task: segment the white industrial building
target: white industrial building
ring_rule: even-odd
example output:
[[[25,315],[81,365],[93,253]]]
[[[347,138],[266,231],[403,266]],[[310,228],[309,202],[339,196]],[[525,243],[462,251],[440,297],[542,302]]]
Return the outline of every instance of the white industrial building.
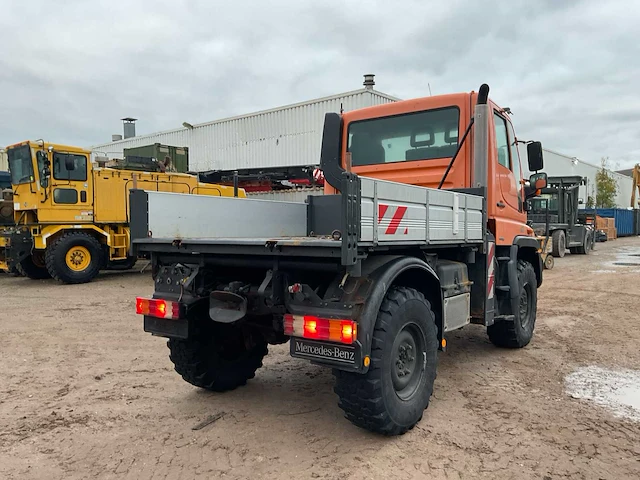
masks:
[[[582,160],[549,150],[544,149],[544,170],[549,177],[558,176],[579,176],[587,178],[587,186],[580,187],[579,194],[586,205],[588,196],[596,197],[596,174],[602,167]],[[628,176],[609,170],[609,174],[613,177],[617,184],[616,206],[622,208],[626,208],[630,207],[632,188],[632,178]],[[527,172],[526,148],[520,148],[523,166]]]
[[[374,90],[374,75],[365,75],[364,88],[345,93],[263,111],[184,127],[157,133],[135,136],[135,119],[125,117],[124,139],[119,135],[113,135],[115,141],[91,147],[95,155],[122,158],[124,149],[157,143],[179,147],[188,147],[190,170],[197,171],[318,165],[325,113],[345,111],[394,102],[401,99]],[[549,150],[545,150],[545,170],[549,176],[561,176],[578,175],[589,178],[587,187],[581,187],[581,195],[585,203],[589,195],[595,197],[595,179],[599,166]],[[617,206],[625,208],[630,205],[631,188],[632,184],[631,178],[615,172],[610,172],[618,183]],[[526,148],[520,148],[522,163],[526,172]]]
[[[365,107],[393,102],[399,99],[374,90],[374,75],[365,75],[364,88],[354,91],[254,113],[180,128],[157,133],[127,138],[110,142],[90,147],[95,154],[122,159],[123,149],[157,143],[189,148],[189,166],[191,171],[230,170],[237,168],[258,168],[280,166],[302,166],[318,164],[325,113],[354,110]],[[131,119],[125,119],[125,136],[133,135]]]

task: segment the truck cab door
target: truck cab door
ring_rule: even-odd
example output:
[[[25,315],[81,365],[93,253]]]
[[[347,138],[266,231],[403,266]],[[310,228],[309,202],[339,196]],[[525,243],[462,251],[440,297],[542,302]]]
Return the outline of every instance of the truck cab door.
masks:
[[[494,112],[494,119],[496,150],[497,154],[496,179],[500,187],[502,202],[498,201],[499,211],[506,217],[514,217],[514,213],[519,216],[523,211],[523,187],[521,183],[521,172],[520,163],[515,136],[511,125],[509,121],[497,112]]]
[[[53,215],[57,221],[74,222],[93,221],[93,199],[92,184],[89,174],[89,158],[85,154],[54,151],[52,157],[52,206],[54,211],[59,212]]]

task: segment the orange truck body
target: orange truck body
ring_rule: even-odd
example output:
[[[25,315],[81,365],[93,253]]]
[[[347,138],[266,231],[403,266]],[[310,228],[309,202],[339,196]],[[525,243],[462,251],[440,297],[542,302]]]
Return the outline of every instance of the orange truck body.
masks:
[[[523,170],[513,126],[509,115],[500,107],[489,99],[489,104],[495,116],[489,127],[489,136],[487,202],[487,209],[489,228],[496,239],[496,245],[511,245],[517,235],[533,236],[533,230],[526,224],[527,216],[524,209],[525,189],[522,174]],[[461,137],[473,114],[477,98],[477,92],[469,92],[407,100],[365,108],[341,114],[345,125],[342,142],[342,152],[343,160],[348,157],[348,127],[349,123],[370,119],[375,119],[456,106],[459,110],[459,121],[456,129]],[[426,187],[437,188],[451,160],[451,156],[432,159],[407,161],[361,166],[352,166],[351,170],[358,175]],[[447,189],[471,188],[474,129],[471,129],[469,136],[462,146],[455,162],[448,175],[442,188]],[[502,152],[505,159],[500,164],[497,141],[496,126],[500,121],[505,122],[509,148]],[[325,182],[325,193],[329,194],[338,192]]]

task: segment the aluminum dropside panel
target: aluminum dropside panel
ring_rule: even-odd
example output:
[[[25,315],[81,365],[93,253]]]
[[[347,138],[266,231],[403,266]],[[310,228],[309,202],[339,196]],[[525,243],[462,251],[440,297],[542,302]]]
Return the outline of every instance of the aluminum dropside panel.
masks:
[[[484,236],[483,217],[483,199],[477,196],[461,193],[402,184],[392,182],[361,177],[361,241],[375,245],[411,243],[418,244],[478,243],[483,241]]]
[[[210,196],[147,191],[148,199],[147,214],[148,228],[152,239],[166,239],[168,244],[177,239],[202,240],[221,238],[257,238],[304,237],[307,232],[305,203],[279,202],[239,198]]]

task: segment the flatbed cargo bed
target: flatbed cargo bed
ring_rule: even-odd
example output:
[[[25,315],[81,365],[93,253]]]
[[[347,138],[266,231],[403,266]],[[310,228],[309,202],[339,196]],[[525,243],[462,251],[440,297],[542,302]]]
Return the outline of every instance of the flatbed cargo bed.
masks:
[[[191,195],[151,191],[131,190],[131,215],[132,245],[140,252],[191,253],[300,256],[341,258],[343,265],[354,265],[366,251],[389,250],[408,246],[438,248],[482,244],[484,240],[484,201],[481,196],[460,192],[434,189],[354,176],[353,191],[345,194],[312,196],[304,203]]]

